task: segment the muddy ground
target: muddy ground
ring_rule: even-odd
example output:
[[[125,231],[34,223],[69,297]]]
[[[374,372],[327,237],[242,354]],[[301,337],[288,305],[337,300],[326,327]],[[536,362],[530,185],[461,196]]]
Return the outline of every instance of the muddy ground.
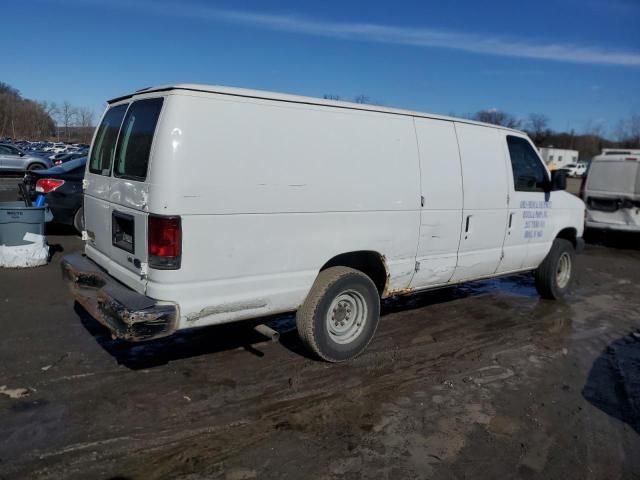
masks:
[[[307,357],[296,337],[291,315],[271,321],[283,335],[280,343],[268,343],[246,325],[209,328],[146,344],[132,345],[112,340],[110,334],[73,303],[60,279],[59,264],[62,255],[82,247],[79,238],[59,228],[48,238],[55,251],[50,265],[33,270],[0,270],[0,479],[147,479],[151,478],[292,479],[460,479],[464,478],[579,479],[640,478],[640,238],[614,235],[592,235],[585,254],[579,258],[579,276],[574,293],[565,304],[538,299],[530,275],[476,283],[386,302],[378,333],[365,354],[348,364],[331,365]]]

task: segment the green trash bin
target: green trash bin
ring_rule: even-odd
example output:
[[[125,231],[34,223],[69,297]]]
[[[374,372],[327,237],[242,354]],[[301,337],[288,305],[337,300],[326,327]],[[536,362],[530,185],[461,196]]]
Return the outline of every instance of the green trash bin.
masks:
[[[50,220],[51,215],[46,206],[38,207],[26,207],[23,202],[0,202],[0,245],[13,246],[21,246],[30,244],[31,242],[24,240],[25,234],[30,233],[40,235],[44,235],[45,231],[45,222]]]

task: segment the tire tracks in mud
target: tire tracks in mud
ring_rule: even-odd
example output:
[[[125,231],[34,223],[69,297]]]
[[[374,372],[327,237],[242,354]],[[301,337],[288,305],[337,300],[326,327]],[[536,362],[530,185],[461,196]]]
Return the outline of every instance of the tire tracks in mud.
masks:
[[[83,478],[92,473],[102,476],[117,474],[140,478],[198,475],[223,478],[228,471],[262,472],[266,478],[337,477],[359,474],[361,478],[404,478],[419,477],[452,478],[452,472],[468,473],[469,465],[483,466],[480,454],[495,455],[494,465],[485,464],[486,471],[505,476],[509,468],[538,475],[559,462],[554,448],[563,444],[569,459],[584,459],[585,467],[573,467],[586,478],[603,468],[596,451],[604,432],[611,432],[621,459],[633,449],[626,436],[613,428],[614,423],[593,408],[594,421],[586,421],[577,396],[592,362],[610,343],[628,334],[638,317],[638,283],[618,284],[614,274],[622,260],[615,258],[612,271],[598,272],[597,283],[581,282],[567,305],[553,304],[533,297],[531,282],[519,277],[507,291],[491,287],[445,293],[443,302],[429,303],[435,296],[394,301],[367,353],[349,364],[331,365],[309,360],[275,345],[263,345],[265,356],[258,360],[239,350],[195,358],[144,371],[125,371],[39,384],[41,390],[77,384],[80,396],[117,387],[132,400],[111,399],[114,405],[96,412],[111,415],[109,436],[82,433],[80,428],[90,415],[81,411],[58,448],[42,448],[6,464],[17,478],[33,471],[35,478]],[[123,421],[138,414],[131,402],[152,404],[142,423]],[[65,394],[59,399],[80,408],[84,400]],[[575,447],[569,447],[573,434],[583,435]]]

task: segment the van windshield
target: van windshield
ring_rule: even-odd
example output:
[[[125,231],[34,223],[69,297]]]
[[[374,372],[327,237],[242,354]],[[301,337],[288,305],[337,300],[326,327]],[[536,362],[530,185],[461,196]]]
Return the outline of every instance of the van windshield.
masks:
[[[147,169],[154,133],[163,101],[162,97],[133,102],[128,110],[123,123],[116,153],[114,176],[136,180],[145,180],[147,173]]]
[[[89,167],[91,173],[102,175],[109,175],[116,144],[119,129],[128,104],[122,104],[114,107],[107,111],[99,127],[93,147]]]

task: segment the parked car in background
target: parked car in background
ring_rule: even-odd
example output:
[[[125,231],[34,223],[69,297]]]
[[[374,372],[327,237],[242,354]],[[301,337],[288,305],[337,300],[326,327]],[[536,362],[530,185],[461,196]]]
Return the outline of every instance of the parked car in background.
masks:
[[[0,144],[0,172],[19,172],[49,168],[53,166],[52,161],[45,157],[43,157],[33,154],[28,154],[13,145],[5,144]]]
[[[56,154],[52,160],[54,165],[59,165],[66,162],[87,156],[87,151],[80,151],[82,152]]]
[[[570,177],[581,177],[586,173],[587,169],[587,162],[579,162],[577,163],[572,163],[562,167],[562,170],[565,170]]]
[[[84,229],[83,207],[83,191],[82,186],[87,158],[82,157],[45,170],[30,171],[26,173],[23,181],[33,201],[40,194],[45,194],[46,202],[53,215],[53,222],[73,226],[79,233]]]
[[[625,231],[640,231],[640,151],[621,151],[612,153],[611,149],[593,158],[583,185],[583,198],[587,206],[586,228],[607,229]]]

